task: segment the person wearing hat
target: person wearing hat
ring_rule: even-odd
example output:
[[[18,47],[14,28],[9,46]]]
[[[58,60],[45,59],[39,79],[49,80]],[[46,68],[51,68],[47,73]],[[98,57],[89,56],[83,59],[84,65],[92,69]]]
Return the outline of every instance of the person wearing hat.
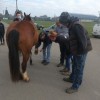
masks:
[[[87,56],[88,52],[92,50],[92,47],[90,39],[88,35],[88,33],[86,29],[79,23],[79,19],[76,17],[70,17],[69,13],[67,12],[62,12],[59,18],[60,23],[68,27],[69,31],[69,47],[70,47],[69,49],[73,57],[72,70],[72,71],[71,75],[67,78],[62,79],[64,80],[64,81],[72,83],[72,86],[71,87],[66,89],[66,93],[73,93],[78,91],[80,86],[82,83],[85,63]]]
[[[39,36],[38,41],[36,45],[35,46],[35,54],[39,53],[38,52],[38,48],[42,45],[40,44],[43,43],[43,46],[41,50],[40,48],[40,52],[43,52],[43,58],[41,63],[45,65],[48,65],[50,62],[50,57],[51,53],[50,52],[52,44],[52,41],[49,39],[48,34],[47,32],[43,31],[39,34]]]

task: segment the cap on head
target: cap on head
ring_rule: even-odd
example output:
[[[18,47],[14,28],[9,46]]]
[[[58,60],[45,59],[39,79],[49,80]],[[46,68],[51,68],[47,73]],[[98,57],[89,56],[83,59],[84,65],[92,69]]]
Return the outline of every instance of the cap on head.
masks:
[[[68,12],[62,12],[59,18],[59,22],[64,25],[67,25],[69,23],[70,17],[70,16]]]
[[[78,17],[71,16],[70,20],[70,24],[71,23],[79,21],[79,18]]]

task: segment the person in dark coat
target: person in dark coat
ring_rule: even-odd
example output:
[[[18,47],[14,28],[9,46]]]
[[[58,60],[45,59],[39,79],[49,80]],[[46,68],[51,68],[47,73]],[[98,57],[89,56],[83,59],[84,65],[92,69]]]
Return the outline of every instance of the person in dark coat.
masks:
[[[51,52],[52,41],[49,39],[48,34],[47,32],[43,31],[39,34],[39,36],[38,41],[36,45],[35,46],[35,55],[38,51],[38,49],[41,45],[42,42],[43,44],[43,46],[41,50],[40,51],[40,52],[43,51],[43,59],[41,63],[45,65],[48,65],[50,62],[50,54],[51,56],[50,50]]]
[[[0,40],[2,45],[5,44],[4,33],[5,35],[5,31],[4,24],[1,22],[1,18],[0,20]]]
[[[76,17],[70,17],[69,13],[67,12],[63,12],[62,12],[59,19],[60,23],[64,24],[65,25],[69,28],[69,43],[70,51],[73,56],[72,71],[72,72],[69,78],[65,78],[63,79],[64,81],[72,83],[72,86],[70,88],[66,89],[66,93],[72,93],[77,92],[82,82],[84,70],[85,63],[88,52],[92,50],[92,47],[90,39],[88,35],[88,33],[86,29],[79,23],[79,19]],[[63,21],[62,19],[64,18],[62,17],[67,18]],[[64,16],[65,13],[68,15],[66,16]]]
[[[51,40],[52,41],[59,44],[59,46],[63,48],[63,52],[64,54],[63,55],[66,60],[66,62],[64,68],[60,70],[61,74],[64,75],[69,75],[70,73],[70,61],[72,57],[72,56],[69,50],[69,35],[66,35],[62,34],[64,35],[59,35],[59,33],[55,31],[50,31],[49,36],[49,37]]]

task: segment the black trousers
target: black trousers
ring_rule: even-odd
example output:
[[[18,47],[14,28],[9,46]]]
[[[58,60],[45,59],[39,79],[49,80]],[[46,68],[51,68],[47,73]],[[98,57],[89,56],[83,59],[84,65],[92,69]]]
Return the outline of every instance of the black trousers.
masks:
[[[59,45],[60,49],[60,63],[63,64],[64,64],[64,60],[66,56],[66,47],[61,45]]]

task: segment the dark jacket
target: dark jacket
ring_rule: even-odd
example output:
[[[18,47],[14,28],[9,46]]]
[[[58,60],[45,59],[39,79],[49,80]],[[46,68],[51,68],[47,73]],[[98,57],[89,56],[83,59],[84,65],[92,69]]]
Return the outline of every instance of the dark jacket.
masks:
[[[0,22],[0,36],[4,35],[5,31],[4,24]]]
[[[92,50],[92,47],[90,39],[88,35],[88,33],[84,27],[80,24],[76,22],[72,23],[71,23],[70,27],[71,26],[69,29],[69,35],[70,45],[70,49],[71,53],[76,55],[81,54],[87,53],[88,51]]]
[[[13,22],[14,21],[20,21],[22,20],[18,18],[14,18]]]
[[[59,43],[60,47],[64,48],[63,47],[66,49],[66,54],[69,54],[70,53],[69,48],[69,42],[68,38],[67,38],[63,35],[58,35],[56,38],[55,42],[58,43]]]
[[[42,41],[43,43],[43,45],[42,49],[45,49],[48,45],[52,43],[52,42],[48,36],[49,35],[45,33],[44,32],[45,36],[44,40],[41,40],[41,34],[40,32],[37,44],[36,43],[35,48],[38,48],[41,44]]]

